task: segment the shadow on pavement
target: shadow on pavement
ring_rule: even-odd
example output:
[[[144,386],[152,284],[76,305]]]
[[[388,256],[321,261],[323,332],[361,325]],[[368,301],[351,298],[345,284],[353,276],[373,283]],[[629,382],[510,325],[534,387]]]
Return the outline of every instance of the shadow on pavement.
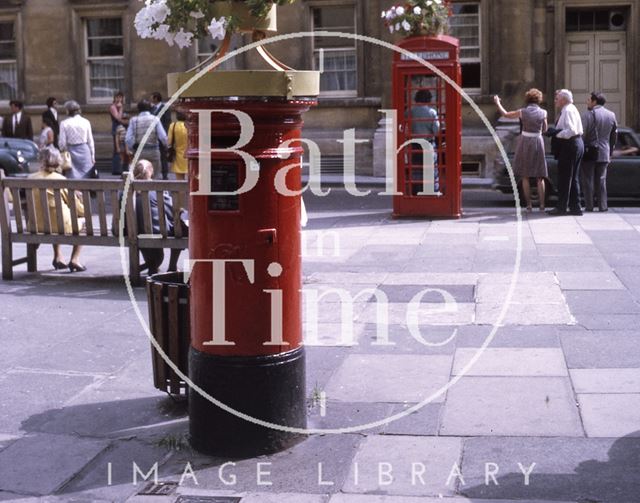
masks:
[[[607,452],[608,459],[604,461],[593,459],[580,462],[575,468],[574,472],[565,474],[537,473],[537,466],[531,475],[529,487],[523,484],[523,474],[517,471],[501,477],[497,477],[498,485],[479,485],[461,490],[462,494],[470,498],[521,499],[586,503],[637,503],[640,499],[640,444],[639,431],[626,436],[616,439]],[[605,442],[611,439],[582,439],[588,442],[599,441]],[[557,452],[557,456],[561,457],[563,453]],[[561,462],[559,458],[554,462]]]

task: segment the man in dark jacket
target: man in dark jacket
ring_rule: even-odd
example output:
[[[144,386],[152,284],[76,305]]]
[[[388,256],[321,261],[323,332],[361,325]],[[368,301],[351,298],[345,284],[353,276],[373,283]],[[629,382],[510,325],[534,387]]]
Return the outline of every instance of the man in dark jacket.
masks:
[[[31,120],[27,114],[22,111],[24,107],[22,102],[15,100],[11,100],[10,103],[11,114],[6,116],[5,116],[2,128],[2,136],[12,138],[19,138],[33,140],[33,130]]]
[[[607,190],[606,182],[608,165],[617,140],[617,123],[615,114],[604,107],[606,99],[602,93],[593,92],[588,101],[588,111],[583,115],[585,152],[592,146],[595,152],[595,158],[588,159],[583,157],[581,168],[581,180],[585,201],[586,211],[594,211],[594,192],[600,212],[608,211]]]
[[[153,92],[151,98],[152,109],[151,113],[156,116],[160,113],[165,104],[162,95],[158,92]],[[162,175],[162,179],[168,179],[169,165],[167,154],[167,146],[160,144],[160,155]],[[166,133],[168,133],[169,128],[172,121],[171,118],[171,110],[169,110],[160,118],[160,122]]]
[[[47,109],[42,113],[42,119],[43,123],[50,124],[53,130],[54,134],[54,144],[58,149],[58,140],[60,128],[59,126],[58,115],[57,108],[56,110],[57,101],[55,97],[49,97],[46,102]]]

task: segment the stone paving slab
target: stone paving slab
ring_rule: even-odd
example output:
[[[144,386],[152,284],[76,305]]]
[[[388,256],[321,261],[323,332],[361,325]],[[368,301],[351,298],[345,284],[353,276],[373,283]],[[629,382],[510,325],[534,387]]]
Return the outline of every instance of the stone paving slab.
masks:
[[[559,272],[556,274],[562,290],[624,290],[625,287],[615,274],[614,272],[596,272],[592,273],[582,272]]]
[[[575,258],[580,257],[580,261],[585,257],[592,257],[601,258],[601,254],[597,248],[593,245],[573,244],[537,244],[536,249],[540,257],[566,257]]]
[[[490,342],[489,347],[518,347],[531,348],[538,347],[545,348],[560,347],[560,340],[558,336],[558,327],[550,325],[536,325],[520,326],[511,325],[498,328]],[[494,329],[492,326],[486,326],[472,325],[460,327],[455,341],[458,348],[471,347],[476,348],[481,346]]]
[[[342,491],[346,493],[380,493],[388,495],[428,496],[453,495],[455,490],[452,484],[447,487],[447,479],[452,466],[460,461],[462,450],[462,441],[456,438],[438,437],[394,436],[368,436],[360,447],[355,457]],[[389,475],[380,475],[380,468],[383,472],[391,470]],[[421,476],[415,475],[420,472]]]
[[[510,304],[501,323],[505,325],[574,325],[576,321],[566,304],[551,304],[537,303],[535,304]],[[476,312],[475,323],[482,325],[494,325],[498,323],[499,317],[503,309],[503,305],[495,303],[479,303],[476,307]]]
[[[308,494],[329,494],[338,492],[346,480],[359,444],[363,440],[363,436],[358,434],[311,436],[298,444],[284,451],[268,456],[251,459],[233,460],[201,456],[191,451],[175,451],[171,459],[163,466],[163,473],[172,473],[170,479],[178,481],[184,472],[186,464],[190,462],[197,475],[197,486],[192,479],[186,479],[183,486],[185,491],[194,489],[205,488],[211,491],[221,490],[239,492],[295,493],[303,490]],[[321,484],[321,481],[332,485]],[[260,476],[258,472],[266,473]]]
[[[448,390],[440,431],[440,435],[474,436],[582,436],[583,432],[568,378],[552,377],[464,377]]]
[[[446,355],[350,355],[345,360],[336,373],[330,380],[325,390],[328,399],[349,402],[382,402],[395,403],[410,402],[414,403],[422,401],[437,391],[448,382],[451,368],[452,356]],[[443,402],[444,396],[440,395],[433,402]]]
[[[449,302],[443,298],[440,302],[434,303],[428,303],[424,302],[418,305],[396,302],[390,302],[387,306],[388,319],[387,323],[394,325],[407,325],[407,313],[413,313],[414,318],[419,326],[428,325],[464,325],[474,323],[476,307],[474,303],[464,302]],[[369,303],[356,320],[361,323],[385,323],[380,317],[377,306],[373,303]]]
[[[110,448],[102,452],[69,483],[58,493],[62,496],[70,495],[76,493],[100,496],[105,488],[109,492],[108,495],[112,498],[121,501],[143,489],[148,483],[154,481],[154,466],[157,462],[158,468],[157,472],[159,481],[166,475],[161,468],[163,462],[171,456],[171,451],[159,442],[144,442],[134,439],[130,439],[113,443]],[[146,482],[144,478],[149,473],[151,474]],[[164,440],[168,443],[170,437]]]
[[[637,303],[627,291],[613,291],[605,293],[594,291],[566,291],[565,294],[568,304],[572,312],[576,314],[582,313],[597,314],[603,313],[620,314],[640,314],[640,304]]]
[[[470,499],[462,497],[448,497],[444,498],[436,497],[421,497],[399,496],[375,495],[356,495],[338,494],[331,497],[330,503],[550,503],[539,500],[528,500],[480,499]],[[554,503],[570,503],[568,502],[554,501]]]
[[[34,371],[26,370],[13,370],[0,377],[0,433],[11,434],[19,434],[25,427],[24,423],[44,411],[62,406],[63,404],[85,388],[95,382],[95,376],[78,374],[62,374]]]
[[[465,440],[462,469],[466,484],[459,490],[474,501],[484,501],[484,498],[593,502],[635,503],[640,492],[640,479],[637,475],[637,457],[640,453],[640,439],[627,437],[618,439],[555,438],[474,438]],[[490,478],[488,486],[485,482],[486,463],[494,463],[499,469],[496,479],[499,485],[495,486]],[[530,476],[529,486],[524,486],[524,477],[518,466],[518,461],[526,468],[536,463]]]
[[[384,434],[395,435],[403,435],[436,436],[438,432],[440,415],[442,410],[442,404],[429,403],[419,410],[399,419],[387,423],[384,429]],[[390,409],[389,416],[394,415],[406,410],[411,404],[396,404]]]
[[[588,437],[607,437],[640,436],[640,393],[634,394],[577,394],[585,430]]]
[[[576,257],[566,256],[548,256],[546,257],[541,257],[541,262],[543,269],[547,271],[562,272],[611,272],[611,266],[604,258],[597,256],[580,257],[578,261]]]
[[[414,284],[412,285],[381,285],[377,288],[384,293],[389,302],[403,302],[407,303],[411,301],[421,293],[424,293],[419,297],[422,303],[439,303],[443,301],[443,291],[450,295],[457,302],[474,302],[475,298],[475,285],[424,285]],[[371,303],[376,299],[370,298]]]
[[[570,372],[572,382],[576,393],[611,393],[615,394],[622,393],[640,393],[640,368],[614,369],[572,369]]]
[[[37,495],[45,495],[52,494],[66,483],[83,467],[93,459],[108,446],[108,442],[80,438],[75,436],[38,434],[22,438],[0,453],[0,471],[3,475],[2,488],[7,491],[24,494]]]
[[[626,330],[635,328],[640,326],[640,314],[594,314],[582,313],[576,316],[576,322],[582,327],[588,330]],[[574,327],[565,327],[569,330],[574,330]]]
[[[463,375],[470,376],[528,376],[532,377],[541,376],[553,377],[557,376],[562,377],[568,375],[563,354],[560,348],[487,348],[481,352],[475,362]],[[466,348],[456,349],[452,374],[460,375],[470,362],[478,353],[477,349]]]
[[[575,332],[567,331],[560,334],[562,346],[569,369],[582,368],[590,369],[597,368],[640,368],[640,348],[637,337],[637,332],[629,331],[605,331]]]
[[[416,272],[414,273],[395,273],[389,274],[380,282],[385,285],[414,285],[416,284],[428,286],[435,285],[474,285],[478,282],[479,274],[474,272],[470,273],[464,272],[451,273],[437,272]]]
[[[350,403],[328,400],[322,406],[319,399],[314,401],[309,405],[307,417],[307,428],[312,429],[340,429],[358,427],[373,423],[383,422],[383,424],[361,430],[366,434],[381,433],[386,427],[384,421],[391,415],[392,405],[385,403]]]
[[[444,354],[454,354],[456,342],[456,334],[460,326],[421,326],[418,334],[411,333],[406,325],[376,325],[372,323],[364,325],[365,329],[358,341],[358,345],[351,348],[351,352],[367,354],[421,354],[425,355]]]

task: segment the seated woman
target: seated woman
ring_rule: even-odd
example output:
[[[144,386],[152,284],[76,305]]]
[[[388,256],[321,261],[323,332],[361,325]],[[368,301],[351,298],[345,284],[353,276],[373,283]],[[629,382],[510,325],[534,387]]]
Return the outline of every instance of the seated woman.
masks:
[[[145,263],[140,269],[148,268],[148,274],[152,275],[157,273],[164,259],[164,251],[160,248],[140,248]],[[160,224],[157,194],[156,190],[148,192],[151,217],[151,234],[160,234]],[[133,170],[133,176],[135,180],[152,180],[154,173],[154,169],[151,162],[143,159],[136,164]],[[164,211],[166,222],[167,235],[174,235],[174,213],[171,195],[164,191],[163,196]],[[140,193],[135,193],[135,206],[137,225],[139,230],[144,229],[143,203],[143,199]],[[181,249],[172,249],[168,271],[176,271],[178,259],[181,252]]]
[[[45,232],[45,215],[44,211],[48,211],[52,230],[58,234],[72,234],[72,221],[69,200],[74,194],[70,195],[65,188],[60,191],[62,203],[61,209],[63,218],[64,229],[57,228],[57,213],[54,190],[50,189],[46,190],[48,209],[42,207],[38,189],[34,189],[34,195],[36,226],[38,232]],[[61,174],[62,156],[56,148],[51,145],[44,148],[40,153],[42,163],[39,171],[30,175],[30,178],[38,179],[65,180],[66,178]],[[81,246],[73,246],[71,258],[69,264],[65,263],[61,252],[60,245],[53,244],[54,257],[52,264],[56,270],[69,268],[70,272],[80,272],[85,271],[86,267],[79,263],[79,257]],[[81,201],[76,197],[76,210],[79,215],[84,215],[84,208]]]

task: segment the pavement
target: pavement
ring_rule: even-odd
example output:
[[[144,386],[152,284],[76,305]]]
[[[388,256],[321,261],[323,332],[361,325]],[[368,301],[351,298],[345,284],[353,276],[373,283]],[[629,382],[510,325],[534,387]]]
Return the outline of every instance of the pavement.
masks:
[[[509,198],[487,190],[465,191],[465,215],[459,220],[392,220],[389,199],[376,195],[356,199],[336,190],[327,198],[306,198],[310,221],[303,233],[304,288],[320,292],[339,287],[354,297],[344,323],[352,322],[352,338],[340,326],[340,296],[329,293],[319,301],[317,338],[309,337],[311,316],[306,305],[308,424],[317,429],[353,428],[349,433],[313,434],[285,452],[253,459],[234,460],[206,457],[188,447],[186,406],[153,388],[149,344],[124,287],[118,249],[85,248],[81,254],[87,273],[54,272],[47,246],[39,251],[40,271],[34,275],[18,268],[13,281],[0,281],[0,501],[93,502],[391,503],[640,502],[640,207],[613,207],[609,212],[551,218],[534,211],[518,223]],[[147,308],[144,288],[134,290],[143,318]],[[512,283],[520,236],[521,248],[517,281]],[[429,402],[413,413],[398,416],[422,402]],[[354,427],[374,423],[359,432]]]

